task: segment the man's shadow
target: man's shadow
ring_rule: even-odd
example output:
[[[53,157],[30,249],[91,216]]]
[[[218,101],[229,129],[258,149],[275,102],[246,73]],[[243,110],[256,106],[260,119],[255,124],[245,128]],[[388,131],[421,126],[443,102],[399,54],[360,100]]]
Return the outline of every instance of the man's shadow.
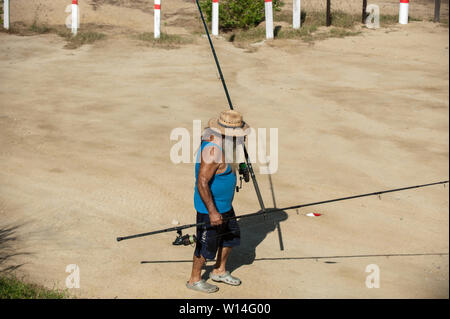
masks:
[[[288,219],[288,215],[285,211],[277,209],[275,194],[271,176],[272,175],[268,174],[272,197],[273,205],[274,208],[265,208],[265,214],[260,210],[258,215],[242,218],[238,220],[238,222],[240,229],[240,246],[234,247],[227,261],[226,269],[231,272],[243,266],[252,264],[256,259],[256,247],[266,238],[268,234],[276,230],[278,233],[278,240],[280,245],[280,249],[284,251],[284,246],[282,236],[280,223]],[[151,261],[141,261],[141,264],[168,263],[176,262],[177,263],[192,263],[192,260],[155,260]],[[202,276],[203,279],[207,280],[211,271],[213,270],[214,264],[209,261],[210,265],[204,266],[205,272]]]
[[[245,265],[253,264],[256,258],[256,248],[267,236],[271,232],[276,231],[279,226],[280,222],[287,220],[288,214],[284,211],[279,211],[273,208],[267,208],[265,214],[258,215],[240,219],[238,222],[240,229],[241,242],[239,246],[233,248],[231,253],[228,258],[226,267],[228,271],[232,272]],[[209,278],[209,273],[214,269],[214,263],[205,267],[205,273],[201,276],[205,280]],[[278,240],[283,240],[279,235]]]
[[[231,253],[228,258],[226,268],[230,273],[244,265],[252,265],[256,258],[256,248],[267,236],[270,233],[277,230],[280,249],[284,251],[284,245],[282,237],[280,222],[282,222],[288,219],[288,215],[285,211],[277,209],[276,199],[271,174],[268,174],[273,204],[274,208],[265,208],[265,215],[261,210],[259,215],[239,219],[238,222],[240,229],[240,245],[233,248]],[[209,278],[209,273],[213,270],[214,266],[205,266],[206,272],[201,276],[205,280]]]

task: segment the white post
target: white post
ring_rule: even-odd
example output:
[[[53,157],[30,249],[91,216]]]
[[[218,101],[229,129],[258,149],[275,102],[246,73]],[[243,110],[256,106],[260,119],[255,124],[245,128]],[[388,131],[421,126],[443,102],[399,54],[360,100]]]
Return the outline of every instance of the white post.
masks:
[[[400,0],[399,17],[399,23],[402,24],[408,24],[408,18],[409,4],[409,0]]]
[[[71,9],[72,15],[71,28],[73,36],[74,35],[76,35],[78,30],[79,15],[78,8],[78,1],[76,0],[72,0],[72,11]]]
[[[295,29],[299,29],[301,26],[301,0],[293,0],[293,28]]]
[[[3,25],[4,29],[5,29],[9,30],[10,26],[10,10],[9,0],[4,0],[3,9],[4,12],[3,17]]]
[[[212,0],[212,35],[214,36],[218,36],[219,34],[219,0]]]
[[[265,10],[266,30],[266,39],[272,39],[274,38],[273,27],[273,11],[272,0],[265,0]]]
[[[155,39],[159,39],[160,37],[160,20],[161,4],[161,0],[155,0],[154,3],[154,37]]]

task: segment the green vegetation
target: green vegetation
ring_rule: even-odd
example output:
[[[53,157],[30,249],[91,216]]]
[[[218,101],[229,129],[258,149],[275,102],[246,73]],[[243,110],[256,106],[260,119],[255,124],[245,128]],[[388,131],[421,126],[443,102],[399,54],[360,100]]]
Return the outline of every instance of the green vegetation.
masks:
[[[265,20],[265,5],[264,1],[244,0],[222,0],[220,4],[219,27],[226,32],[235,29],[248,29],[256,26]],[[199,3],[205,15],[208,22],[212,22],[212,1],[208,0],[200,0]],[[280,11],[283,4],[281,0],[273,0],[273,8],[274,12]]]
[[[27,284],[13,276],[9,275],[0,275],[0,299],[59,299],[70,298],[67,292],[55,290],[51,290],[41,286],[33,284]]]

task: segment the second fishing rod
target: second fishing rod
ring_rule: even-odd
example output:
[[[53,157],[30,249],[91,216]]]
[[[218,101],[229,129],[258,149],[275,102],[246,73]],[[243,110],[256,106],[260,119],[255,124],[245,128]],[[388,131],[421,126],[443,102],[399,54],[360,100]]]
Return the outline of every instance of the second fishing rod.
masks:
[[[215,49],[211,39],[209,31],[200,5],[198,1],[199,0],[195,0],[199,11],[204,28],[209,42],[220,77],[227,99],[230,109],[234,111],[234,109],[228,90],[222,71],[220,65]],[[242,144],[245,158],[250,176],[252,180],[261,210],[262,213],[265,214],[266,210],[262,197],[254,172],[245,144]]]
[[[372,196],[380,196],[384,194],[403,191],[426,187],[437,185],[444,185],[449,183],[449,180],[442,181],[405,187],[386,190],[343,197],[325,200],[309,203],[291,206],[280,208],[272,208],[267,211],[268,215],[273,213],[278,212],[303,208],[313,206],[323,205],[326,204],[343,201]],[[155,231],[117,238],[117,241],[125,240],[147,236],[159,234],[168,232],[177,231],[180,235],[182,230],[195,227],[204,226],[209,226],[209,223],[203,222],[204,223],[189,224]],[[235,219],[239,219],[252,217],[256,216],[261,215],[261,212],[257,212],[228,218],[224,219],[224,221]]]

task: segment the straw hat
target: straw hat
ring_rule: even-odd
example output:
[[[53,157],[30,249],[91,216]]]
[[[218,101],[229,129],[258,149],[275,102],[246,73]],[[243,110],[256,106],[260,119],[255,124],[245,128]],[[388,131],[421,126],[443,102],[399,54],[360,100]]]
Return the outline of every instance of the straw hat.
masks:
[[[222,112],[221,111],[219,118],[213,118],[208,121],[208,126],[215,131],[223,135],[240,137],[248,135],[249,132],[246,130],[251,127],[243,121],[243,116],[238,112],[234,110],[227,110]]]

